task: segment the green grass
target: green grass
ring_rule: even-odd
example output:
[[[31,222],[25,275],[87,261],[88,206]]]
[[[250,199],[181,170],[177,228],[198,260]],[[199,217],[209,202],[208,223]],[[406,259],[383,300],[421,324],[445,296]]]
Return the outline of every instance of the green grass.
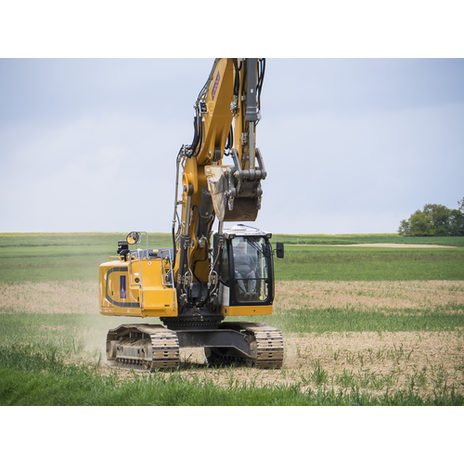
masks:
[[[48,349],[58,350],[64,355],[78,355],[86,351],[93,356],[104,349],[107,330],[122,324],[142,322],[138,318],[120,317],[108,317],[97,314],[32,314],[16,312],[12,313],[0,314],[0,347],[29,344]],[[148,322],[153,323],[159,323],[158,319],[151,318]]]
[[[386,331],[390,332],[407,331],[449,331],[464,327],[464,314],[460,312],[453,314],[437,311],[421,314],[414,310],[397,312],[387,308],[383,309],[388,313],[383,313],[381,308],[376,312],[369,312],[357,311],[353,308],[347,309],[333,308],[307,311],[303,310],[287,310],[283,313],[277,309],[273,314],[262,320],[268,324],[278,327],[285,332],[292,333],[355,332],[363,332],[370,331],[379,332]]]
[[[283,280],[464,280],[464,247],[440,249],[351,248],[321,246],[286,246],[285,259],[275,259],[276,278]],[[108,260],[110,255],[116,255],[117,240],[124,239],[125,234],[0,234],[0,282],[65,280],[98,280],[98,264]],[[345,237],[356,237],[357,243],[379,242],[382,236],[388,243],[405,239],[396,235],[369,236],[331,236],[330,240],[341,240]],[[171,247],[170,234],[150,234],[150,247]],[[433,237],[429,240],[443,239],[448,244],[459,245],[461,237]],[[407,238],[408,243],[422,243],[423,238]]]
[[[349,234],[331,235],[319,234],[309,235],[273,234],[272,242],[280,241],[289,244],[331,245],[344,245],[382,243],[409,244],[419,244],[440,245],[464,247],[464,237],[435,236],[423,237],[407,237],[396,234]]]
[[[5,282],[62,280],[98,280],[98,266],[103,262],[108,261],[109,256],[116,256],[117,242],[124,239],[126,234],[89,234],[0,234],[0,281]],[[167,234],[150,234],[149,246],[155,248],[172,247],[171,235]]]
[[[459,405],[464,404],[464,398],[452,389],[444,389],[426,398],[421,397],[412,389],[379,395],[371,394],[361,390],[356,386],[337,393],[333,388],[321,386],[327,382],[327,376],[320,366],[316,366],[313,376],[320,388],[310,389],[303,393],[300,389],[301,385],[283,386],[257,387],[233,384],[228,387],[221,387],[204,378],[198,377],[188,381],[175,372],[166,378],[155,373],[150,375],[134,375],[132,379],[122,380],[115,374],[107,375],[100,375],[95,366],[72,364],[66,364],[57,352],[50,353],[37,351],[29,346],[0,348],[0,405],[172,405],[286,405]]]
[[[329,378],[321,363],[316,360],[311,374],[290,386],[277,386],[257,387],[252,384],[247,386],[234,379],[225,387],[216,385],[205,376],[209,368],[183,366],[167,376],[156,373],[140,375],[122,379],[116,374],[104,375],[98,370],[105,356],[101,356],[106,331],[117,324],[129,322],[129,318],[109,318],[97,315],[57,314],[0,314],[0,405],[424,405],[464,405],[464,398],[447,385],[446,376],[435,373],[437,387],[427,396],[418,394],[413,387],[423,381],[424,372],[411,373],[410,387],[393,393],[375,391],[389,386],[392,380],[386,375],[370,372],[356,373],[346,370],[340,378]],[[418,318],[416,325],[408,319],[396,318],[390,319],[384,315],[366,314],[327,310],[307,313],[290,311],[290,318],[276,312],[267,322],[282,326],[284,332],[321,332],[337,330],[412,330],[433,329],[446,330],[462,323],[462,316],[457,322],[452,318]],[[180,371],[195,369],[193,379],[184,379]],[[387,352],[380,353],[388,357],[407,356],[407,353]],[[231,380],[234,371],[231,367]]]
[[[323,246],[286,246],[285,251],[285,257],[281,259],[275,259],[275,273],[278,280],[314,280],[327,281],[342,280],[346,281],[357,280],[377,281],[386,280],[464,280],[464,248],[449,248],[439,249],[435,248],[423,249],[383,248],[362,247],[350,248]]]

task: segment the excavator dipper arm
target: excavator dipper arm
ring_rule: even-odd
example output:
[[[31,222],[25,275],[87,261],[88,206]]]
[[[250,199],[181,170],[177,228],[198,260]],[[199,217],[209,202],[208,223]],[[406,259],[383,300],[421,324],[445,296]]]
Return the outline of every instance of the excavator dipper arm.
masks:
[[[219,221],[218,231],[222,233],[223,221],[255,221],[261,202],[261,180],[267,177],[262,157],[256,146],[256,126],[259,120],[260,97],[265,68],[263,59],[216,59],[206,84],[202,89],[195,104],[194,137],[191,145],[183,145],[177,158],[176,190],[173,227],[174,248],[176,252],[174,269],[175,280],[189,284],[193,281],[209,282],[210,269],[207,251],[214,217]],[[182,168],[182,191],[178,193]],[[224,164],[225,157],[230,157],[232,163]],[[178,210],[179,205],[182,210],[180,216]]]

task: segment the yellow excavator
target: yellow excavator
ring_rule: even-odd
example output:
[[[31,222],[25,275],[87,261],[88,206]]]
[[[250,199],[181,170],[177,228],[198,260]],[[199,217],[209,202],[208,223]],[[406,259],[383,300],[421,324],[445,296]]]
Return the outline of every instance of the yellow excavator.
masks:
[[[256,127],[260,119],[260,104],[265,68],[265,59],[216,59],[209,76],[196,101],[193,143],[181,146],[176,162],[175,199],[172,226],[173,248],[149,248],[147,232],[133,231],[118,243],[117,258],[101,264],[99,270],[100,314],[112,316],[158,317],[163,324],[124,324],[108,332],[106,346],[108,364],[113,366],[152,370],[178,367],[180,347],[203,347],[208,365],[242,364],[262,368],[281,368],[283,360],[283,340],[281,331],[264,323],[242,322],[222,322],[226,316],[259,316],[271,314],[274,297],[274,281],[273,250],[270,242],[271,234],[242,223],[225,230],[224,222],[254,221],[260,208],[262,194],[261,181],[267,177],[262,155],[256,145]],[[276,257],[284,257],[283,244],[277,242]],[[212,232],[217,219],[217,232]]]

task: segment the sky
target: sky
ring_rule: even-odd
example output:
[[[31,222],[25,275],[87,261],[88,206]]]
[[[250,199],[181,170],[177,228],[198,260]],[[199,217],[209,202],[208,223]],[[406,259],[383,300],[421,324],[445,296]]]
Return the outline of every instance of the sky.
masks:
[[[263,183],[262,208],[254,225],[275,233],[388,233],[397,231],[400,221],[427,203],[439,203],[454,209],[464,194],[464,59],[280,59],[267,59],[261,102],[262,118],[257,128],[257,142],[269,175]],[[0,232],[125,232],[131,230],[170,232],[174,200],[175,158],[181,145],[193,141],[193,103],[210,72],[214,59],[0,59],[0,157],[2,169],[0,220]]]

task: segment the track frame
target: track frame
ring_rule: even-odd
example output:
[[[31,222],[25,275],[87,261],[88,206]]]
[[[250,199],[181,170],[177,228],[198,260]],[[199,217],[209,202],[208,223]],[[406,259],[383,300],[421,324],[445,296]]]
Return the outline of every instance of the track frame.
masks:
[[[130,325],[122,325],[109,331],[107,337],[107,357],[109,365],[113,367],[130,368],[145,370],[170,369],[179,367],[180,362],[179,355],[180,348],[189,347],[200,347],[205,349],[205,354],[209,365],[243,364],[250,367],[265,368],[282,368],[284,348],[281,330],[262,323],[232,322],[221,323],[217,328],[201,328],[174,330],[168,329],[161,325],[138,324]]]

